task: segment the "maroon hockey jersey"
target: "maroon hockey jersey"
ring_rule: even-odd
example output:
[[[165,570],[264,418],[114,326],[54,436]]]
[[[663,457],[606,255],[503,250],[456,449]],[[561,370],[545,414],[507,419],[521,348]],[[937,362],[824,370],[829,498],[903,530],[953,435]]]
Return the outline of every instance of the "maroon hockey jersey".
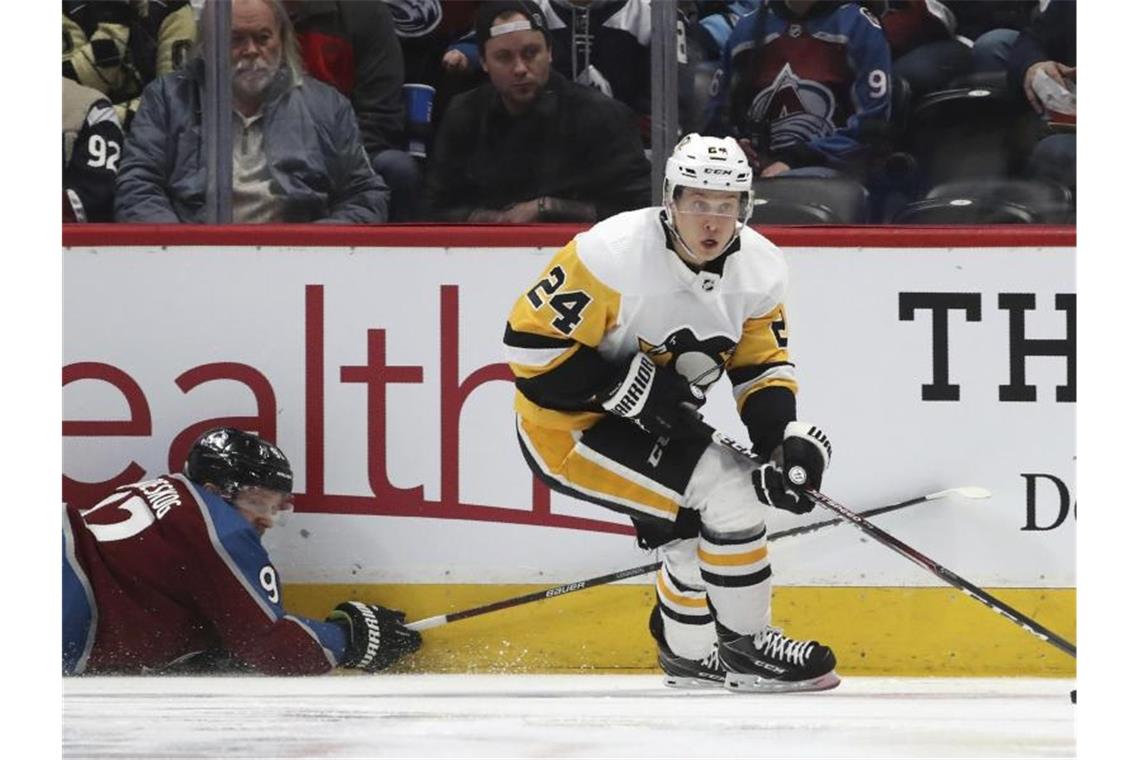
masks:
[[[270,674],[310,674],[328,671],[344,658],[346,635],[340,626],[289,614],[282,608],[279,577],[257,533],[235,507],[181,475],[170,475],[120,488],[91,509],[66,508],[64,524],[64,673],[145,671],[166,667],[202,652],[223,652],[243,664]]]

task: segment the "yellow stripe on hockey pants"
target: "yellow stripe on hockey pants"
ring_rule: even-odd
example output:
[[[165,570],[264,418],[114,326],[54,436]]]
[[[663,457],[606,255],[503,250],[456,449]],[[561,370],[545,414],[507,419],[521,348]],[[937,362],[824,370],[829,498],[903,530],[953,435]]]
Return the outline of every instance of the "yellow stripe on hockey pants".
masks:
[[[681,495],[669,492],[667,488],[581,444],[580,433],[541,427],[518,417],[518,431],[521,442],[533,463],[539,468],[546,479],[556,481],[564,489],[582,498],[625,513],[669,520],[676,519]]]

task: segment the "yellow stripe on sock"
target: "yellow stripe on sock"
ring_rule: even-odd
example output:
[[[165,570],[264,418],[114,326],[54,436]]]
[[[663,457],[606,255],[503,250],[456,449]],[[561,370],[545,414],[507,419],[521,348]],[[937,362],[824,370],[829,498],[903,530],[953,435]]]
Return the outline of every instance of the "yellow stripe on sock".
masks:
[[[750,552],[735,554],[713,554],[706,551],[703,547],[698,549],[698,558],[703,563],[715,566],[742,566],[756,563],[766,558],[768,553],[768,547],[766,545]]]
[[[677,605],[685,607],[707,609],[707,601],[703,596],[699,598],[685,597],[669,589],[664,580],[663,574],[659,570],[657,581],[657,590],[659,594],[670,602]]]

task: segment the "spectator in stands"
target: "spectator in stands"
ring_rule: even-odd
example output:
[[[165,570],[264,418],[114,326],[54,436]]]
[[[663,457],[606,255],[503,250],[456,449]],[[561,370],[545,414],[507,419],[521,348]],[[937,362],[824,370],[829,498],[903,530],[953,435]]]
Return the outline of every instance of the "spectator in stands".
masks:
[[[651,12],[649,0],[538,0],[538,5],[542,8],[550,35],[554,70],[569,80],[592,87],[630,107],[639,116],[644,143],[648,144],[649,136],[651,80],[650,75]]]
[[[891,50],[893,74],[907,81],[914,97],[946,87],[954,78],[968,73],[971,67],[970,48],[955,37],[956,18],[949,8],[937,0],[879,0],[865,4],[877,14]]]
[[[425,186],[425,208],[435,219],[485,222],[592,221],[647,204],[650,198],[650,166],[645,156],[633,113],[623,104],[592,89],[569,81],[551,69],[550,41],[541,8],[529,0],[495,0],[480,7],[475,27],[489,83],[454,98],[443,119],[429,163]]]
[[[1075,103],[1076,61],[1076,0],[1053,0],[1028,28],[1021,32],[1010,54],[1007,73],[1010,92],[1015,97],[1023,99],[1046,120],[1053,122],[1057,115],[1049,113],[1040,93],[1042,85],[1054,84],[1071,91]],[[1056,181],[1074,189],[1076,184],[1076,142],[1075,111],[1072,115],[1073,128],[1064,127],[1047,135],[1036,144],[1029,159],[1027,170],[1030,176]],[[1034,83],[1037,77],[1047,78],[1045,82]]]
[[[115,179],[122,151],[123,133],[111,102],[100,92],[64,77],[62,81],[63,161],[63,218],[65,222],[106,222],[112,219]]]
[[[869,155],[865,134],[890,120],[892,67],[889,47],[878,19],[866,9],[854,4],[808,0],[773,0],[740,21],[727,41],[719,72],[713,78],[708,118],[710,133],[736,136],[760,176],[834,176],[843,173],[862,178]]]
[[[383,0],[356,0],[347,3],[334,0],[285,0],[298,40],[306,71],[311,76],[335,87],[351,101],[359,126],[363,143],[375,170],[390,188],[389,220],[406,221],[415,217],[421,181],[420,166],[406,151],[405,114],[402,92],[404,81],[403,57],[391,14]]]
[[[565,78],[594,88],[625,103],[639,116],[643,139],[649,142],[650,96],[650,28],[651,13],[649,0],[535,0],[543,12],[551,42],[553,68]],[[479,65],[478,47],[473,32],[450,45],[444,57],[444,69],[460,72]]]
[[[478,47],[473,30],[475,15],[481,0],[385,0],[392,14],[403,52],[405,64],[405,82],[430,85],[436,89],[433,107],[433,121],[438,124],[452,97],[481,83],[486,78],[479,61]]]
[[[127,130],[138,107],[141,90],[157,77],[172,72],[184,63],[195,40],[195,26],[192,8],[186,0],[103,0],[99,2],[63,0],[63,76],[104,93],[114,104],[120,124]]]
[[[1040,0],[988,0],[982,3],[975,0],[947,0],[947,4],[958,20],[957,34],[973,41],[971,50],[972,70],[978,74],[994,73],[1004,75],[1008,64],[1009,54],[1021,30],[1030,24],[1040,5]]]
[[[679,4],[679,8],[688,20],[696,22],[689,36],[689,58],[695,53],[703,60],[720,60],[729,35],[742,17],[757,10],[761,4],[759,0],[691,0]],[[692,49],[694,42],[699,49],[695,51]]]
[[[294,33],[281,0],[233,0],[231,49],[233,116],[233,221],[238,222],[381,222],[387,219],[388,191],[382,180],[374,173],[362,145],[350,102],[333,88],[304,75]],[[182,69],[147,86],[126,145],[116,190],[115,213],[117,221],[159,223],[204,221],[206,182],[205,151],[200,105],[206,64],[200,55]]]
[[[711,81],[720,64],[724,44],[739,19],[758,8],[761,0],[680,0],[677,5],[678,19],[680,30],[678,35],[677,114],[680,134],[697,132],[705,127]]]

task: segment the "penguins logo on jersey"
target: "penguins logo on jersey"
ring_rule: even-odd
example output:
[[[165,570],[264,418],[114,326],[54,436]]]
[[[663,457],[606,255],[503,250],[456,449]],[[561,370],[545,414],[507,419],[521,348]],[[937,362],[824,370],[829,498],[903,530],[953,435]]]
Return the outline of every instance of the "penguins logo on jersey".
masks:
[[[834,117],[836,104],[832,92],[819,82],[798,77],[789,64],[785,65],[771,84],[756,95],[748,111],[748,119],[756,124],[768,124],[771,136],[770,147],[775,151],[799,142],[806,142],[835,132]]]
[[[715,336],[702,340],[697,338],[690,328],[685,327],[672,333],[659,345],[638,337],[640,350],[650,356],[657,365],[671,367],[693,384],[704,390],[713,384],[723,373],[724,366],[730,360],[736,344],[727,336]]]
[[[421,37],[431,33],[440,23],[442,16],[441,0],[385,0],[390,10],[395,24],[396,34],[400,37]]]

